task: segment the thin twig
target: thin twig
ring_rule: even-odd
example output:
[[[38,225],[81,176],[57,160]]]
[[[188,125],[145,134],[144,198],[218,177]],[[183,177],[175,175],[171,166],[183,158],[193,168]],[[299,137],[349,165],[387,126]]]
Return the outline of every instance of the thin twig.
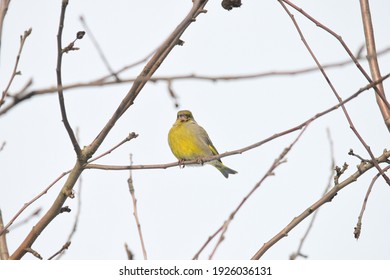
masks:
[[[114,77],[116,81],[120,81],[120,79],[119,77],[114,71],[110,65],[100,46],[92,32],[86,22],[83,16],[80,16],[79,18],[83,26],[96,49],[100,57],[111,76],[113,76]]]
[[[373,163],[369,162],[363,162],[357,167],[357,171],[340,183],[335,185],[332,189],[327,192],[324,196],[311,205],[304,211],[299,215],[294,218],[290,223],[277,234],[267,242],[262,245],[260,249],[255,253],[251,259],[257,260],[261,258],[264,253],[281,239],[288,236],[288,233],[293,229],[301,222],[316,211],[320,207],[326,203],[331,201],[339,191],[354,182],[368,170],[374,167]],[[380,163],[388,161],[390,156],[390,151],[385,151],[382,155],[376,158],[376,162]]]
[[[81,150],[73,130],[68,120],[66,111],[64,98],[62,86],[62,72],[61,68],[62,64],[62,57],[64,53],[62,46],[62,35],[64,24],[66,8],[68,4],[68,0],[62,0],[60,19],[58,31],[57,36],[57,68],[56,66],[57,81],[58,95],[61,113],[63,123],[72,143],[74,149],[78,158],[81,154]]]
[[[29,222],[32,218],[37,217],[38,217],[42,210],[42,209],[43,208],[39,207],[36,209],[26,217],[18,222],[13,224],[8,229],[8,231],[12,231],[21,226]]]
[[[8,92],[13,81],[16,75],[20,75],[21,74],[19,70],[18,72],[18,66],[20,58],[25,42],[27,38],[31,33],[32,32],[32,28],[31,28],[27,30],[25,30],[23,35],[20,36],[20,45],[18,53],[16,59],[14,67],[12,72],[11,77],[5,89],[2,93],[2,95],[0,99],[0,107],[3,105],[8,94]]]
[[[222,227],[222,231],[219,239],[208,259],[212,259],[218,247],[224,239],[224,235],[230,223],[234,218],[237,213],[240,209],[245,203],[261,185],[267,178],[274,175],[275,169],[285,162],[286,155],[290,152],[294,145],[295,145],[306,130],[308,126],[307,124],[300,132],[291,144],[282,151],[278,157],[277,157],[261,179],[255,185],[252,189],[242,200],[232,213],[230,214],[228,219],[224,223]],[[199,256],[199,251],[194,258]]]
[[[363,216],[365,212],[369,196],[376,181],[380,176],[380,172],[373,177],[373,178],[366,193],[358,219],[356,226],[354,229],[354,237],[357,239],[359,239],[361,232],[362,222]],[[390,169],[390,165],[389,165],[382,169],[386,172]]]
[[[0,235],[2,235],[14,222],[22,213],[27,208],[37,200],[49,191],[49,189],[53,186],[66,175],[70,173],[70,171],[65,171],[67,172],[64,172],[51,183],[41,192],[36,196],[32,199],[23,205],[14,216],[7,224],[4,228],[5,229],[0,230]]]
[[[307,258],[307,255],[303,254],[301,250],[302,250],[303,245],[309,234],[311,230],[315,220],[319,212],[319,210],[317,210],[313,215],[310,222],[308,227],[307,227],[306,231],[300,241],[298,248],[295,252],[290,255],[290,260],[294,260],[299,256],[306,258]],[[335,164],[334,147],[329,128],[327,128],[327,133],[330,149],[331,158],[330,171],[330,175],[328,179],[328,182],[322,196],[324,196],[332,186],[332,180],[334,176],[335,170],[334,172]]]
[[[147,260],[147,253],[146,248],[144,242],[141,226],[139,219],[137,207],[137,200],[135,196],[135,191],[134,187],[132,174],[132,170],[130,169],[129,173],[129,177],[127,181],[128,183],[129,191],[131,195],[133,204],[133,209],[134,209],[133,213],[136,223],[139,236],[141,244],[144,260]],[[132,164],[132,156],[130,153],[130,167]]]
[[[316,65],[315,67],[311,67],[293,70],[283,70],[262,72],[245,74],[221,75],[203,75],[193,74],[169,76],[158,76],[150,77],[149,82],[172,82],[178,80],[190,80],[209,81],[213,82],[220,81],[237,81],[249,79],[256,79],[279,76],[290,76],[308,73],[319,70]],[[33,97],[53,93],[58,91],[58,89],[55,85],[47,88],[38,89],[27,92],[21,91],[16,94],[13,94],[13,99],[0,110],[0,116],[6,113],[11,109],[22,102]],[[137,78],[124,78],[119,81],[113,80],[107,80],[112,76],[104,76],[104,77],[85,82],[81,82],[63,85],[62,89],[67,90],[86,87],[96,87],[109,86],[124,83],[133,83]],[[344,61],[327,64],[322,65],[324,69],[339,67],[353,63],[350,59]],[[114,73],[118,74],[138,63],[138,62],[124,67]],[[377,56],[382,55],[390,51],[390,47],[378,52]],[[361,59],[359,55],[357,59]],[[149,55],[149,56],[155,52],[155,51]],[[140,60],[144,61],[145,59]]]
[[[60,250],[59,250],[50,257],[49,256],[48,260],[51,260],[55,258],[56,256],[58,260],[70,246],[71,245],[71,241],[69,239],[61,248]]]
[[[168,80],[167,82],[167,86],[168,92],[174,103],[174,107],[177,108],[179,107],[178,98],[173,88],[172,84],[172,80]]]
[[[6,145],[6,143],[4,140],[3,142],[0,146],[0,152],[3,151]]]
[[[301,8],[299,7],[287,0],[278,0],[279,2],[282,1],[299,12],[300,13],[315,24],[315,25],[324,30],[330,34],[338,40],[359,70],[367,80],[371,84],[372,80],[353,54],[352,52],[342,38],[342,37],[326,26],[311,16],[307,13]],[[388,108],[390,108],[390,105],[385,96],[379,90],[377,86],[372,87],[382,100],[387,107]]]
[[[125,143],[139,136],[137,135],[139,134],[134,133],[136,132],[132,132],[128,134],[128,136],[116,145],[107,151],[98,156],[95,157],[91,159],[87,162],[88,164],[93,162],[109,154],[114,151],[114,150],[118,148]]]
[[[36,251],[33,249],[29,247],[27,248],[25,248],[24,251],[27,252],[31,253],[32,255],[40,260],[43,260],[42,256]]]
[[[386,175],[378,164],[375,160],[375,157],[371,150],[370,146],[366,143],[354,125],[344,104],[342,104],[342,100],[340,96],[320,63],[311,49],[302,32],[292,13],[288,9],[284,2],[290,2],[286,0],[278,0],[282,6],[293,22],[293,23],[299,34],[302,41],[310,54],[317,65],[321,73],[337,99],[340,102],[342,110],[352,131],[353,131],[355,135],[364,147],[370,156],[376,169],[377,169],[384,179],[390,187],[390,178]],[[372,80],[368,77],[369,81]]]
[[[129,260],[133,260],[134,258],[134,256],[127,243],[124,244],[124,245],[128,261]]]

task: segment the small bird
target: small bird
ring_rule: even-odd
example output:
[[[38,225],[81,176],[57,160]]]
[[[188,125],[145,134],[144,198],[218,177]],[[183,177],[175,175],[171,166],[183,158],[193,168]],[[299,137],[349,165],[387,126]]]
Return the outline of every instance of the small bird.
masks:
[[[210,139],[206,131],[196,123],[192,114],[189,110],[182,110],[177,113],[177,118],[169,132],[168,137],[168,142],[173,154],[179,161],[179,162],[187,160],[197,160],[201,161],[203,158],[219,154]],[[235,174],[238,172],[231,169],[224,165],[220,159],[216,159],[207,163],[215,167],[228,179],[229,174]]]

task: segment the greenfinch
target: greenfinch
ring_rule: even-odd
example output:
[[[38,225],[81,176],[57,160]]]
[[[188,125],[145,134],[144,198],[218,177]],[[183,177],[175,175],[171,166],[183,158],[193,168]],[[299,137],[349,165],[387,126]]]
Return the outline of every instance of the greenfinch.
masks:
[[[179,162],[187,160],[197,160],[201,161],[203,158],[219,154],[210,139],[207,133],[195,120],[191,112],[187,110],[182,110],[177,113],[177,118],[169,132],[168,137],[168,142],[174,156],[179,160]],[[238,172],[231,169],[224,165],[220,159],[216,159],[207,163],[215,167],[228,179],[229,174],[235,174]]]

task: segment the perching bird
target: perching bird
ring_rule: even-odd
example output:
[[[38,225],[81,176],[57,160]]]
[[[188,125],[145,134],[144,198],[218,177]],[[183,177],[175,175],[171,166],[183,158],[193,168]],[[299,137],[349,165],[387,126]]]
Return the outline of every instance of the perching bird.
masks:
[[[195,121],[191,112],[187,110],[182,110],[177,113],[177,118],[169,132],[168,137],[169,145],[174,155],[179,161],[192,160],[197,159],[201,161],[203,158],[219,154],[210,139],[206,131]],[[230,174],[235,174],[238,172],[225,166],[220,159],[208,162],[208,164],[212,165],[218,169],[227,179]]]

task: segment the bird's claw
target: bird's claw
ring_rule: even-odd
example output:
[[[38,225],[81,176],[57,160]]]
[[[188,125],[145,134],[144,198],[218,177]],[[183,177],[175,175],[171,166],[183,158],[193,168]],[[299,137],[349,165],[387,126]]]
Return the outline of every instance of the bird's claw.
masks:
[[[184,168],[185,166],[184,162],[186,161],[182,159],[178,161],[179,168]]]

